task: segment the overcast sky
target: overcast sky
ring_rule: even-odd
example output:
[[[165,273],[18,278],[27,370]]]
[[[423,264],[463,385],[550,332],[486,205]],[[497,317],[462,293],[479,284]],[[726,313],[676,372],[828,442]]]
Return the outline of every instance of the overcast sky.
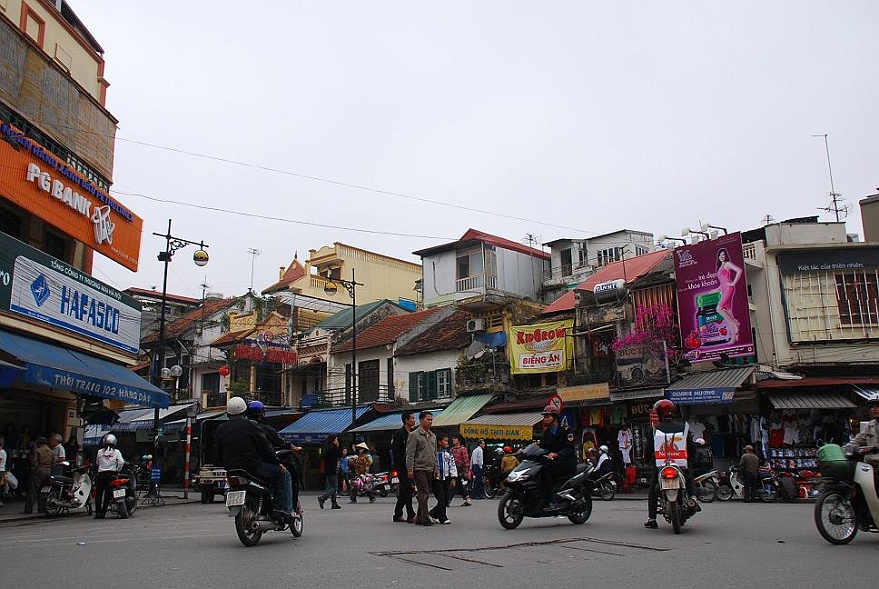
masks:
[[[417,262],[411,251],[458,239],[470,226],[516,241],[587,237],[624,228],[674,235],[705,222],[735,230],[758,228],[766,214],[777,220],[818,214],[830,222],[830,176],[822,134],[828,134],[834,186],[850,209],[847,231],[862,234],[857,202],[879,187],[879,1],[691,2],[415,1],[168,1],[68,0],[105,51],[109,111],[119,120],[113,185],[115,197],[145,219],[138,274],[96,255],[95,276],[117,287],[161,288],[163,266],[155,259],[170,217],[173,235],[210,244],[211,264],[201,269],[191,264],[192,246],[177,253],[169,273],[168,292],[200,298],[203,282],[226,296],[247,292],[254,260],[254,289],[261,290],[278,279],[278,267],[336,241]]]

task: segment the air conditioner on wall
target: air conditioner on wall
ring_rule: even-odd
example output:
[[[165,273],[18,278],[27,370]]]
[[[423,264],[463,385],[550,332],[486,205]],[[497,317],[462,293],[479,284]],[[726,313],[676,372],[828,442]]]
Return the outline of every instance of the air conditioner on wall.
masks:
[[[468,320],[466,326],[468,333],[472,333],[476,332],[485,331],[485,320],[481,318],[477,318]]]

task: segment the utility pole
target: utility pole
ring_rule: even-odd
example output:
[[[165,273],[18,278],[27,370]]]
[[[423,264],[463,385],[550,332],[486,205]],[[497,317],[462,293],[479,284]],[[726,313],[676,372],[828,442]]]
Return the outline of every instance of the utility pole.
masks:
[[[254,275],[254,270],[255,258],[261,254],[261,250],[254,248],[248,248],[247,252],[252,256],[251,268],[250,285],[249,289],[252,293],[253,289]]]

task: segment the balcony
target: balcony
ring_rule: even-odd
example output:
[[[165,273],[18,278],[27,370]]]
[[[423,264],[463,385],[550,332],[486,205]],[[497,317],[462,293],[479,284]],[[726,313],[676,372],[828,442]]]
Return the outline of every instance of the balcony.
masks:
[[[487,289],[497,289],[497,276],[492,276],[476,275],[456,280],[456,292],[462,293],[465,292],[482,292]]]

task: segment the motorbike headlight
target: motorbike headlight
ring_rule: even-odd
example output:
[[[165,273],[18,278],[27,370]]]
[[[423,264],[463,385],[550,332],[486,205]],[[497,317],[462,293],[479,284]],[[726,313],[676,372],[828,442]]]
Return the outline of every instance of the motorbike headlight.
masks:
[[[517,482],[526,479],[527,475],[525,471],[513,471],[507,477],[509,482]]]

